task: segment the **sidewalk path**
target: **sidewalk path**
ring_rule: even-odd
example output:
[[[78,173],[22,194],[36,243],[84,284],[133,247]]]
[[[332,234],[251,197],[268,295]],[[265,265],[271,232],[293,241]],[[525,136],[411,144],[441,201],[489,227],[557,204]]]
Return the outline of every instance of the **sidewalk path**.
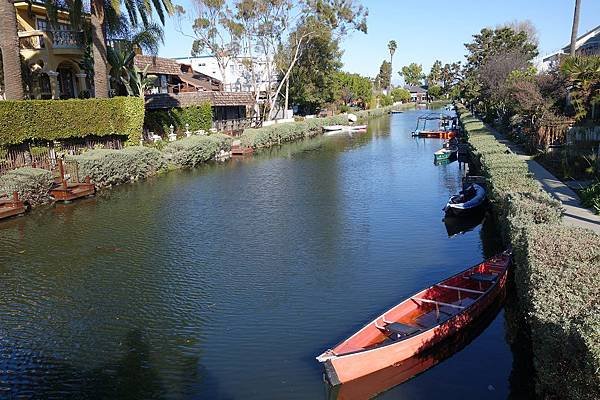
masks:
[[[545,190],[556,199],[562,202],[565,212],[563,216],[563,222],[568,225],[582,227],[590,229],[600,233],[600,216],[595,214],[590,210],[582,206],[580,199],[574,191],[548,171],[542,165],[535,161],[518,145],[507,139],[504,135],[488,125],[486,125],[498,141],[506,145],[513,153],[517,155],[527,163],[529,170],[540,183]]]

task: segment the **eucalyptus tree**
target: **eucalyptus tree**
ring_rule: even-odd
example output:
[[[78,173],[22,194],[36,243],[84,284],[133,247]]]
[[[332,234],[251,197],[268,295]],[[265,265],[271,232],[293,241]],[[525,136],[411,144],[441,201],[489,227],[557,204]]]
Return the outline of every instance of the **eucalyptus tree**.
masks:
[[[221,74],[224,78],[228,63],[235,57],[240,56],[246,61],[245,65],[253,74],[258,74],[257,62],[265,63],[268,83],[266,90],[266,119],[270,119],[274,116],[276,103],[280,98],[284,88],[288,88],[291,74],[302,54],[303,50],[309,48],[308,43],[317,38],[323,26],[331,31],[333,40],[339,40],[350,30],[355,29],[366,32],[366,22],[367,10],[355,0],[299,0],[236,0],[229,2],[222,0],[192,0],[191,12],[178,5],[178,31],[182,34],[193,38],[192,55],[207,54],[212,55],[217,61]],[[185,26],[186,21],[191,23],[191,29]]]

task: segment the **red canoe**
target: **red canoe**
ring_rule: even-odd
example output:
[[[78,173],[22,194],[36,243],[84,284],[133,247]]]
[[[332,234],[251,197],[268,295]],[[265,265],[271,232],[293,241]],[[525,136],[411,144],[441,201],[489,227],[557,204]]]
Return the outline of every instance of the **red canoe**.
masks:
[[[503,291],[506,282],[507,272],[511,262],[511,253],[506,251],[419,292],[390,309],[365,326],[349,338],[318,356],[317,360],[324,363],[329,382],[333,385],[345,383],[394,365],[423,351],[467,326],[481,315]]]

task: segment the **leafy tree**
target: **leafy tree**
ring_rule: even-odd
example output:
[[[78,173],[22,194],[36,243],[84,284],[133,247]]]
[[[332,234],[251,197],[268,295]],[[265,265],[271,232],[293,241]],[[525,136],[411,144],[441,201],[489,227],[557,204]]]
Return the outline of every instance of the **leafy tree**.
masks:
[[[509,27],[506,26],[494,29],[483,28],[478,34],[473,36],[473,41],[464,45],[468,51],[466,56],[467,62],[462,72],[461,87],[461,94],[470,104],[476,105],[486,116],[500,118],[506,123],[509,116],[509,100],[506,79],[513,70],[526,69],[531,65],[531,61],[538,53],[536,45],[530,39],[528,33],[524,30],[518,32]]]
[[[427,75],[427,80],[429,85],[433,85],[437,84],[441,81],[442,77],[442,65],[441,61],[437,60],[436,60],[432,66],[431,70],[428,76]]]
[[[335,74],[334,87],[335,96],[336,100],[341,100],[343,104],[347,106],[352,105],[357,105],[363,107],[369,102],[372,96],[373,86],[371,80],[358,74],[353,74],[346,72],[338,72]]]
[[[329,28],[315,19],[307,21],[308,26],[301,26],[297,35],[303,35],[303,31],[320,32],[313,39],[304,43],[289,82],[289,92],[291,101],[299,106],[302,113],[311,114],[319,110],[327,103],[333,102],[336,75],[342,65],[341,60],[341,51]]]
[[[392,71],[390,62],[384,60],[381,65],[379,72],[376,78],[377,87],[380,89],[386,89],[390,87],[391,81],[391,77]]]
[[[460,79],[461,71],[461,62],[456,62],[448,65],[448,63],[443,66],[440,73],[440,81],[442,86],[443,92],[447,93]]]
[[[418,86],[422,84],[422,80],[426,77],[423,73],[422,66],[421,64],[412,63],[407,66],[402,67],[402,71],[398,73],[405,79],[406,84],[414,86]]]
[[[292,10],[300,9],[302,13],[298,16],[299,24],[288,41],[288,49],[281,52],[288,57],[280,57],[278,65],[281,71],[281,79],[269,106],[269,120],[275,108],[275,103],[284,85],[288,85],[292,71],[299,58],[301,48],[309,42],[317,39],[323,28],[331,31],[331,37],[335,37],[338,42],[351,28],[366,33],[367,31],[366,18],[368,11],[355,0],[340,1],[336,0],[302,0],[299,7],[292,1]]]
[[[240,41],[243,33],[241,24],[235,21],[233,13],[225,0],[195,0],[194,5],[194,11],[192,28],[193,34],[186,34],[182,26],[186,14],[186,10],[178,4],[175,9],[178,25],[178,31],[182,34],[194,38],[190,55],[195,56],[208,53],[215,57],[221,76],[223,86],[226,86],[226,69],[230,60],[238,55],[240,50],[241,45]]]
[[[497,29],[484,28],[477,34],[473,36],[473,41],[464,45],[468,52],[466,56],[467,60],[466,68],[467,72],[471,72],[475,70],[485,63],[490,56],[505,54],[511,52],[519,52],[523,54],[528,61],[538,55],[537,46],[529,40],[527,32],[523,31],[517,32],[509,27],[502,27]]]
[[[436,99],[440,97],[442,93],[442,89],[440,86],[436,85],[430,85],[428,89],[428,95],[433,98]]]
[[[391,95],[395,103],[396,102],[406,102],[410,101],[411,97],[411,96],[410,92],[406,89],[402,88],[396,88],[392,90]]]

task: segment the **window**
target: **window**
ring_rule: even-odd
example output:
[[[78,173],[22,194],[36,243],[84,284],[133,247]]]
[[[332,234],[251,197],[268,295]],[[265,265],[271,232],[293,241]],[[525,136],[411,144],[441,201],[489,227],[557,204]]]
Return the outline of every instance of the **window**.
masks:
[[[39,30],[45,31],[48,30],[48,22],[46,19],[38,18],[36,20],[36,29]]]

